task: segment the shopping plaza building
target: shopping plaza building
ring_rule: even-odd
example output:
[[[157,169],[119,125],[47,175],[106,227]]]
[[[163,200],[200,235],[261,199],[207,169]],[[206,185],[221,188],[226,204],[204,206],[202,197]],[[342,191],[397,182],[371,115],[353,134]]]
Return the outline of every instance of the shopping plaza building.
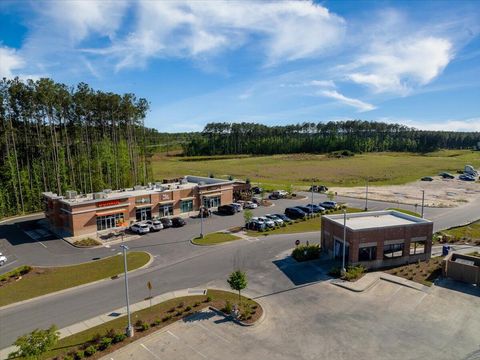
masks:
[[[392,210],[376,211],[346,214],[346,226],[344,226],[345,219],[343,214],[322,216],[322,248],[333,258],[339,260],[343,259],[344,229],[346,229],[345,250],[346,264],[351,265],[361,264],[368,268],[377,268],[395,266],[430,259],[431,255],[433,228],[433,223],[429,220]]]
[[[176,216],[189,216],[197,212],[201,205],[214,209],[220,205],[232,203],[234,198],[234,193],[248,189],[249,185],[244,182],[194,176],[186,176],[179,179],[141,186],[113,191],[108,189],[97,193],[80,195],[73,191],[67,191],[65,196],[60,196],[54,193],[48,192],[43,193],[45,215],[52,230],[64,236],[76,237],[120,229],[124,229],[134,222],[148,220],[156,218]]]

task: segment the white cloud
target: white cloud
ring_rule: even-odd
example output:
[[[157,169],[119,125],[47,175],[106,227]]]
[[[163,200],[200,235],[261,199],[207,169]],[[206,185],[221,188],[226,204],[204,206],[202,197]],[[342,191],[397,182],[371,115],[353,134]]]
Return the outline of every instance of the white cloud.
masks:
[[[6,47],[0,47],[0,78],[4,77],[9,78],[14,77],[16,70],[22,69],[25,65],[24,59],[20,56],[16,50]]]
[[[251,42],[255,45],[255,49],[264,54],[268,65],[289,61],[323,55],[342,42],[345,31],[345,21],[340,17],[331,13],[325,8],[310,1],[266,2],[262,1],[228,2],[206,1],[139,1],[137,10],[138,17],[134,30],[125,38],[114,42],[111,47],[105,49],[89,50],[100,53],[111,55],[118,59],[117,68],[142,66],[152,57],[173,57],[196,58],[208,57],[229,49],[237,49]]]
[[[368,52],[362,55],[355,61],[345,67],[348,71],[346,78],[356,83],[368,86],[378,93],[389,92],[405,95],[413,88],[428,84],[442,73],[453,57],[453,45],[448,39],[428,36],[426,37],[408,37],[386,42],[381,41],[372,45]]]
[[[449,131],[455,131],[480,132],[480,117],[461,120],[447,120],[443,122],[436,122],[430,123],[410,121],[409,120],[408,125],[414,127],[418,129],[426,130]]]
[[[319,95],[337,100],[349,106],[351,106],[358,109],[359,112],[363,112],[370,111],[376,109],[374,105],[367,103],[357,99],[347,97],[340,93],[334,90],[323,90],[317,93]]]

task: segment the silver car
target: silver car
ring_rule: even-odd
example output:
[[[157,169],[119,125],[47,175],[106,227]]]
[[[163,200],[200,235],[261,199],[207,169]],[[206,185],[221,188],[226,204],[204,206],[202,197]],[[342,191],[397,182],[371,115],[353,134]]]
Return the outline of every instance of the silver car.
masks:
[[[266,214],[265,217],[269,219],[274,221],[275,224],[279,226],[283,225],[284,221],[278,217],[274,215],[270,214]]]
[[[265,217],[258,217],[258,220],[262,221],[266,226],[270,228],[274,228],[276,225],[276,223],[272,220]]]
[[[163,225],[161,221],[157,220],[149,220],[145,222],[149,227],[150,231],[158,231],[163,229]]]
[[[149,233],[150,229],[149,225],[148,225],[145,223],[134,223],[130,228],[130,230],[138,234],[144,234]]]

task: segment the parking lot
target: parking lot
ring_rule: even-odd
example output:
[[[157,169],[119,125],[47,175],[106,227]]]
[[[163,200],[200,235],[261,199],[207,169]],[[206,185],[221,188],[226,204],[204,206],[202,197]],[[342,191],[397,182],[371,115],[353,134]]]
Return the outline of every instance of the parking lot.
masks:
[[[287,269],[291,265],[285,264],[281,266],[267,266],[262,274],[252,279],[253,285],[250,291],[266,310],[266,317],[263,322],[252,328],[238,326],[209,311],[178,322],[105,357],[105,359],[246,359],[351,359],[466,359],[469,354],[480,350],[480,313],[478,309],[480,297],[435,286],[428,293],[387,282],[381,281],[363,293],[356,293],[330,284],[324,271],[311,264]],[[305,276],[298,286],[293,286],[290,274],[302,272]],[[308,272],[316,272],[315,277]]]

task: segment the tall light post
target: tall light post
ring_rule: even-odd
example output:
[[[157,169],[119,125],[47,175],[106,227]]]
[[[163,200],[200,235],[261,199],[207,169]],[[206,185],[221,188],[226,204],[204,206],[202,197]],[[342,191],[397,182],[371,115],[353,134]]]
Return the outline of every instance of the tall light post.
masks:
[[[346,270],[345,264],[346,246],[346,219],[347,221],[346,209],[343,210],[344,218],[343,237],[343,247],[342,266],[342,273],[345,274]]]
[[[201,223],[200,238],[203,238],[204,234],[203,236],[203,206],[200,207]]]
[[[128,324],[126,330],[126,336],[129,337],[133,337],[134,335],[134,331],[133,327],[131,323],[131,317],[129,303],[128,279],[127,274],[127,254],[128,246],[122,244],[122,245],[119,246],[122,248],[123,252],[124,261],[125,283],[126,307],[127,309]]]
[[[366,184],[365,200],[365,211],[369,210],[368,209],[368,179],[367,177]]]
[[[424,202],[425,194],[425,190],[422,190],[422,204],[421,213],[421,217],[424,218]]]

